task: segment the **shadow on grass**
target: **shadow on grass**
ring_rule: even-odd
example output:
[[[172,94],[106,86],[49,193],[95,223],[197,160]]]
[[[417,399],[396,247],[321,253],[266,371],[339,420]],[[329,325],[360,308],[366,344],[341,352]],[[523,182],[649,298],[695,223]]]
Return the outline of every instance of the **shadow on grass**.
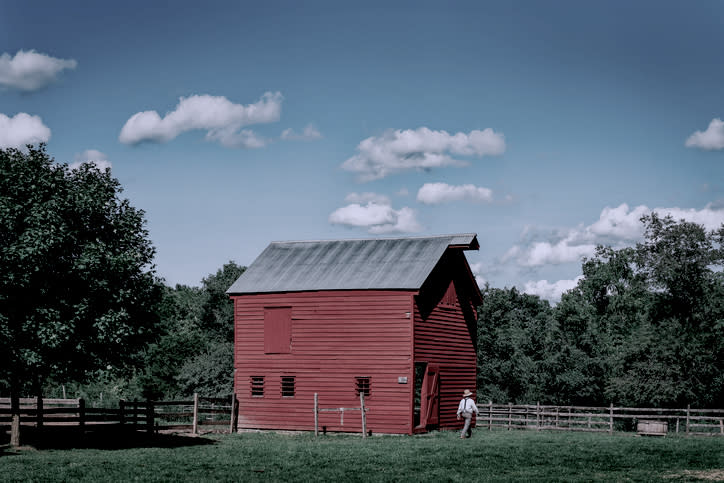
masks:
[[[214,441],[203,437],[187,436],[176,434],[151,434],[118,426],[108,426],[99,428],[88,428],[83,432],[79,431],[77,427],[46,427],[41,430],[33,427],[23,427],[21,433],[21,449],[25,448],[38,450],[55,449],[95,449],[112,450],[136,448],[169,448],[212,445]],[[0,457],[10,455],[16,452],[9,447],[9,434],[0,432]]]

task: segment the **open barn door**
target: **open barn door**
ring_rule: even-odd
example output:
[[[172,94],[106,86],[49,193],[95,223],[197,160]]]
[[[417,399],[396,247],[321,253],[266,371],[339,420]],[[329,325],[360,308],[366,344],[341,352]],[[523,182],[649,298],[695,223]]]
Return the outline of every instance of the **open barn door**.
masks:
[[[420,403],[419,412],[419,418],[415,415],[416,430],[420,431],[439,424],[439,392],[440,384],[439,365],[432,363],[420,363],[415,364],[422,369],[424,366],[424,372],[417,371],[416,377],[421,378],[421,381],[415,381],[419,388],[419,399]]]

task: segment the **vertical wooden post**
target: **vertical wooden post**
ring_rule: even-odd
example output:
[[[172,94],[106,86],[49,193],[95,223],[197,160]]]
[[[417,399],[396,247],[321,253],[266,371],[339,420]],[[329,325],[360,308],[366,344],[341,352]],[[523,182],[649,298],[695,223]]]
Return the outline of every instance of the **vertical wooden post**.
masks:
[[[146,418],[147,432],[151,435],[153,432],[155,416],[154,405],[152,401],[148,400],[146,402]]]
[[[319,436],[318,435],[318,394],[314,392],[314,425],[315,437]]]
[[[192,430],[192,434],[196,435],[197,434],[198,426],[198,393],[194,393],[193,398],[193,415]]]
[[[11,393],[11,415],[12,413],[11,432],[10,447],[16,447],[20,446],[20,405],[19,396],[15,393]]]
[[[83,432],[85,428],[85,421],[86,417],[85,410],[85,401],[82,397],[78,401],[79,423],[79,428],[81,432]]]
[[[229,429],[230,433],[234,433],[234,414],[235,410],[236,398],[235,393],[232,393],[231,397],[230,416],[230,424]]]
[[[559,415],[560,409],[557,405],[556,407],[555,424],[555,428],[558,429],[559,429]]]
[[[512,404],[513,403],[509,402],[508,406],[508,431],[512,430],[511,429],[512,421]]]
[[[609,434],[613,434],[613,426],[614,428],[613,419],[613,403],[610,403],[609,412]]]
[[[360,390],[360,404],[362,423],[362,435],[363,439],[367,437],[366,430],[366,416],[365,412],[364,395],[364,391]]]
[[[539,431],[540,431],[541,426],[540,423],[540,405],[538,401],[536,403],[536,430]]]
[[[720,433],[723,434],[724,434],[724,419],[719,419]]]
[[[132,406],[132,418],[134,429],[135,431],[135,427],[137,424],[137,417],[138,405],[137,400],[138,399],[134,398]]]
[[[43,426],[43,399],[41,395],[38,395],[37,398],[37,405],[36,403],[37,413],[36,425],[38,429],[38,430],[42,430]]]
[[[686,432],[687,436],[689,434],[690,426],[690,404],[687,405],[686,416]]]
[[[125,400],[120,398],[119,403],[119,421],[120,425],[124,425],[125,423]]]
[[[239,402],[234,393],[234,401],[232,425],[232,432],[236,433],[238,430],[238,426],[239,406]]]
[[[492,400],[489,400],[488,407],[488,429],[491,430],[492,428],[492,403],[493,405]]]

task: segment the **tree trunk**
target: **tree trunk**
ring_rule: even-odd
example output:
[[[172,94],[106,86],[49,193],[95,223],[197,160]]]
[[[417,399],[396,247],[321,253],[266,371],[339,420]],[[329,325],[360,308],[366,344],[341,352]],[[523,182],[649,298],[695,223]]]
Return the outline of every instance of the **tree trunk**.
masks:
[[[20,446],[20,407],[19,396],[17,391],[13,390],[10,395],[11,403],[11,416],[12,420],[11,425],[11,431],[10,446],[11,448]]]

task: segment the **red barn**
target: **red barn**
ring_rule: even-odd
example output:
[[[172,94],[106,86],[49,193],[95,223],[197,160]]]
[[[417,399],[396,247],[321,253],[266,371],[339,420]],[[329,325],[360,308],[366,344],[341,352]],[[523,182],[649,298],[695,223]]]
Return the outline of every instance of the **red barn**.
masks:
[[[368,428],[374,432],[410,434],[432,428],[457,428],[456,409],[464,389],[476,390],[476,308],[483,300],[463,252],[480,248],[475,233],[443,236],[271,243],[227,291],[235,307],[235,392],[239,402],[239,428],[314,430],[314,393],[318,393],[320,407],[358,407],[360,390],[364,393]],[[344,413],[322,412],[318,423],[331,431],[360,431],[360,412]]]

